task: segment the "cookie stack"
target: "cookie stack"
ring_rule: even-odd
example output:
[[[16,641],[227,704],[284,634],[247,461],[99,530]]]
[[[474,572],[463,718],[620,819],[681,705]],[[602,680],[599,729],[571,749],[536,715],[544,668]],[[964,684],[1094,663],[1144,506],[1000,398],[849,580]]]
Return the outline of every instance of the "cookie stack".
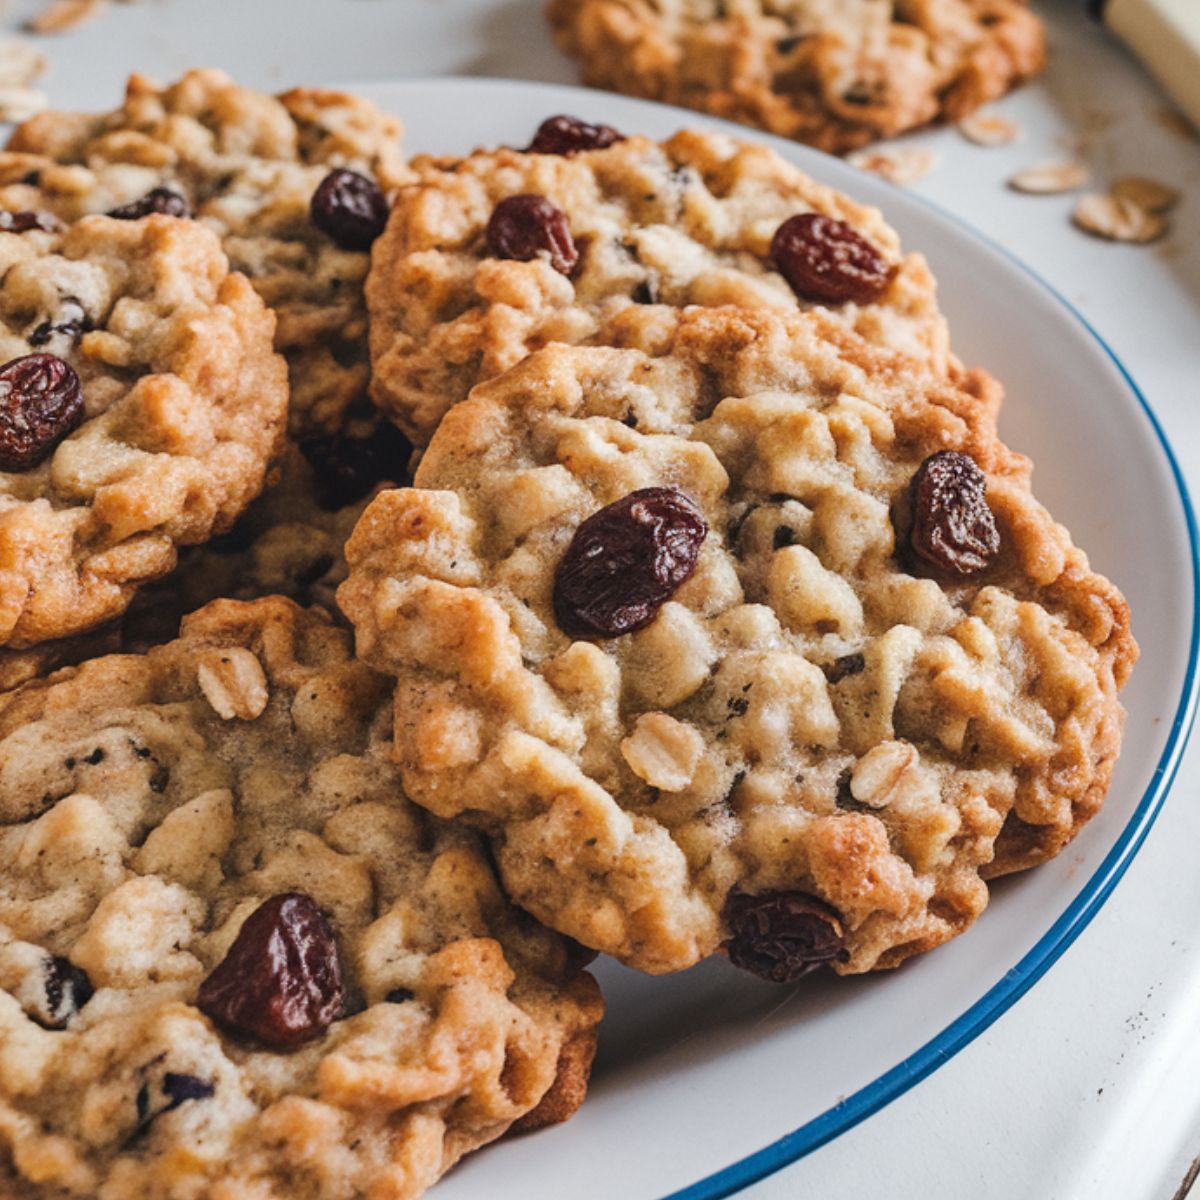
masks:
[[[692,131],[659,143],[567,117],[548,118],[527,148],[402,160],[397,122],[352,96],[304,89],[269,98],[202,70],[165,89],[135,77],[121,109],[101,117],[48,112],[19,128],[0,158],[0,326],[8,343],[0,383],[0,1190],[18,1200],[417,1197],[462,1155],[506,1133],[565,1120],[583,1100],[602,1006],[586,963],[599,951],[650,974],[682,970],[711,955],[781,984],[824,966],[843,974],[894,966],[964,931],[986,906],[988,880],[1058,853],[1101,804],[1121,741],[1120,689],[1136,657],[1125,602],[1032,496],[1029,463],[998,440],[999,384],[954,357],[930,272],[876,212],[818,184],[764,148]]]

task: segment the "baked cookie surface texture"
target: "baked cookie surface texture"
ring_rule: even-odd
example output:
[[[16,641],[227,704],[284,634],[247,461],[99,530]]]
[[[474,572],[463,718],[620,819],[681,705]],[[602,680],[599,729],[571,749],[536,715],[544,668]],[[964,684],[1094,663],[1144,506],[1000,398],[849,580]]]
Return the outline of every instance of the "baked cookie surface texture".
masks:
[[[199,224],[153,215],[139,222],[89,216],[60,233],[55,223],[0,234],[0,597],[0,645],[19,648],[89,629],[124,612],[138,587],[171,571],[179,546],[196,544],[228,529],[260,490],[282,445],[287,396],[285,364],[272,350],[273,318],[243,276],[231,274],[217,238]]]
[[[622,344],[621,322],[628,309],[651,313],[694,305],[736,305],[787,314],[818,307],[874,344],[905,353],[944,373],[953,365],[932,276],[922,256],[905,252],[881,214],[813,180],[769,149],[713,134],[683,131],[662,144],[561,117],[544,122],[529,150],[480,151],[464,159],[416,158],[411,164],[416,181],[398,190],[386,231],[374,248],[368,284],[373,398],[420,446],[429,440],[443,414],[477,383],[495,376],[548,342]]]
[[[725,945],[733,961],[773,980],[792,979],[822,961],[847,974],[894,965],[963,931],[986,905],[985,876],[1028,865],[1057,851],[1101,803],[1119,745],[1123,714],[1116,696],[1136,654],[1124,601],[1031,495],[1028,463],[996,438],[997,384],[977,373],[958,387],[870,347],[818,312],[781,322],[767,312],[690,309],[634,349],[548,347],[451,410],[421,461],[414,489],[384,491],[367,509],[346,550],[352,574],[338,592],[365,659],[398,677],[395,748],[409,794],[418,803],[486,830],[513,900],[583,943],[651,973],[683,968]]]
[[[371,241],[382,228],[387,209],[386,193],[405,177],[398,122],[363,99],[335,91],[299,87],[276,97],[240,86],[216,70],[194,70],[166,88],[135,74],[130,80],[123,106],[105,115],[46,111],[17,128],[0,158],[0,204],[11,210],[49,211],[69,221],[86,213],[115,212],[129,219],[155,211],[197,218],[217,232],[234,269],[244,272],[278,316],[277,347],[288,358],[291,378],[290,430],[296,438],[336,433],[348,408],[364,399],[367,380],[366,315],[363,293]]]
[[[585,82],[595,86],[685,106],[840,153],[939,120],[958,120],[1039,71],[1045,60],[1045,29],[1023,0],[550,0],[547,12],[561,49],[580,60]]]
[[[192,217],[218,234],[227,253],[278,315],[277,344],[290,366],[290,440],[280,463],[280,482],[259,499],[227,535],[187,551],[170,577],[143,592],[128,619],[110,634],[108,648],[141,649],[176,635],[180,616],[219,596],[246,599],[274,593],[332,608],[333,589],[345,573],[340,547],[375,485],[405,481],[412,446],[367,400],[366,308],[363,292],[371,240],[383,228],[388,190],[404,177],[397,121],[360,98],[336,91],[298,88],[276,97],[239,86],[218,71],[197,70],[166,88],[134,75],[122,107],[108,114],[45,113],[19,128],[0,157],[0,202],[14,213],[71,220],[91,211],[113,211],[134,222],[142,212],[159,210]],[[95,653],[95,638],[56,643],[36,653],[0,655],[0,688]]]
[[[349,635],[320,613],[270,598],[252,603],[220,601],[187,619],[182,638],[147,654],[104,657],[0,699],[0,1193],[11,1199],[169,1200],[347,1200],[362,1196],[416,1197],[463,1154],[501,1135],[516,1122],[535,1125],[568,1117],[583,1096],[600,1007],[598,993],[571,948],[506,902],[476,836],[445,824],[404,800],[389,753],[392,684],[352,658]]]

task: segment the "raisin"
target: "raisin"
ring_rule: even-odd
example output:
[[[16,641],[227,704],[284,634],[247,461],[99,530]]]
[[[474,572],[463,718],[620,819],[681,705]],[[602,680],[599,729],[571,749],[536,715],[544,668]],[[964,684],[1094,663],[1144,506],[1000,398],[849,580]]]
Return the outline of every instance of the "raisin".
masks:
[[[375,182],[355,171],[339,168],[330,172],[315,190],[310,203],[310,214],[313,224],[344,250],[366,251],[385,228],[388,216],[387,200],[382,190]]]
[[[191,212],[187,200],[178,192],[170,188],[161,186],[155,188],[139,199],[110,210],[107,215],[113,218],[125,220],[134,220],[155,214],[189,219]]]
[[[636,304],[655,304],[658,300],[657,286],[653,280],[648,279],[637,284],[632,293],[631,298]]]
[[[411,989],[404,987],[397,987],[388,991],[384,998],[386,1003],[397,1004],[401,1004],[415,999],[415,994]]]
[[[860,653],[855,653],[838,658],[824,669],[827,680],[830,684],[836,684],[846,677],[862,673],[865,669],[865,657]]]
[[[34,230],[46,232],[56,232],[62,229],[62,223],[53,214],[31,211],[0,210],[0,232],[22,233]]]
[[[65,1028],[73,1015],[83,1007],[94,994],[94,989],[86,972],[61,956],[53,956],[48,960],[44,970],[44,989],[46,1001],[46,1019],[43,1023],[45,1027],[58,1030]]]
[[[314,900],[300,893],[282,893],[267,900],[247,918],[227,954],[201,984],[196,1006],[213,1020],[238,1033],[254,1037],[274,1049],[286,1049],[320,1036],[343,1013],[344,993],[342,969],[332,929]]]
[[[140,1086],[135,1099],[137,1118],[137,1126],[130,1140],[135,1141],[148,1129],[157,1118],[179,1107],[185,1102],[207,1099],[215,1095],[215,1084],[192,1075],[172,1072],[165,1072],[161,1081],[161,1090],[167,1101],[156,1109],[151,1109],[151,1087],[146,1082]]]
[[[80,424],[85,413],[79,377],[72,366],[58,357],[47,353],[36,353],[7,362],[0,370],[0,470],[24,471],[43,461],[57,444]]]
[[[805,213],[788,218],[776,231],[771,244],[771,258],[799,298],[832,303],[867,303],[878,299],[886,289],[895,271],[874,246],[845,222],[814,213]]]
[[[766,980],[778,983],[791,983],[824,963],[847,958],[840,915],[827,904],[804,892],[768,892],[752,896],[736,889],[728,896],[724,911],[724,920],[730,934],[726,947],[730,962]]]
[[[673,486],[639,489],[592,515],[579,526],[556,571],[553,594],[554,611],[561,630],[574,637],[614,637],[641,629],[653,620],[658,610],[693,573],[708,529],[703,515],[691,499]]]
[[[56,333],[74,339],[82,333],[91,329],[91,321],[78,299],[69,296],[63,298],[60,311],[54,318],[49,318],[38,324],[28,336],[29,345],[40,347],[47,344]]]
[[[986,568],[1000,550],[1000,537],[993,514],[986,500],[986,477],[970,456],[954,451],[941,451],[923,461],[913,479],[911,490],[913,517],[909,542],[915,554],[932,565],[956,577],[966,578]]]
[[[563,114],[550,117],[541,123],[533,140],[528,147],[528,152],[568,156],[580,151],[606,148],[618,142],[626,140],[624,135],[608,125],[587,123],[573,116]]]
[[[874,103],[879,103],[882,98],[879,87],[873,87],[865,81],[858,81],[851,85],[842,95],[843,103],[854,106],[868,106]]]
[[[406,477],[413,448],[411,443],[393,424],[383,421],[366,437],[357,437],[347,433],[306,439],[300,443],[300,450],[314,471],[314,486],[318,503],[328,511],[334,511],[362,499],[380,482],[402,483]]]
[[[169,1099],[169,1103],[160,1112],[171,1111],[187,1101],[211,1098],[215,1093],[215,1084],[188,1074],[168,1072],[162,1078],[162,1091]]]
[[[521,194],[506,198],[497,204],[487,225],[486,239],[489,250],[497,257],[522,261],[545,258],[553,269],[564,275],[570,275],[578,262],[579,254],[571,234],[566,215],[543,196],[532,194]]]

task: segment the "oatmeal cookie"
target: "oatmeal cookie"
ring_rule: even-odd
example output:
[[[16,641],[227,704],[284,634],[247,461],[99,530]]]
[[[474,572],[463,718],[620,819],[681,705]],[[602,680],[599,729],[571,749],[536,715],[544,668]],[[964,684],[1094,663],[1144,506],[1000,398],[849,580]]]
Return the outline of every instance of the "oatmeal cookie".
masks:
[[[400,431],[373,412],[352,417],[338,436],[288,443],[280,467],[281,481],[253,502],[232,530],[202,544],[181,549],[177,566],[170,574],[139,589],[123,616],[94,630],[19,650],[0,648],[0,692],[102,654],[133,650],[139,652],[177,637],[182,618],[218,597],[245,600],[279,594],[306,606],[319,605],[340,620],[334,592],[347,573],[343,546],[372,496],[385,485],[398,486],[410,481],[412,446]]]
[[[548,15],[560,47],[581,62],[587,84],[693,108],[840,153],[940,119],[956,121],[1038,72],[1045,61],[1044,26],[1021,0],[701,0],[549,0]]]
[[[35,228],[0,233],[0,482],[0,646],[19,649],[96,626],[124,612],[137,588],[173,569],[178,546],[202,542],[228,529],[260,490],[281,447],[287,400],[285,364],[271,349],[275,321],[243,276],[230,273],[216,237],[200,225],[156,215],[138,223],[90,216],[61,233]]]
[[[447,408],[465,397],[474,384],[497,375],[548,342],[609,344],[612,320],[627,308],[737,305],[790,313],[820,306],[873,343],[910,354],[945,372],[951,366],[945,322],[937,308],[935,283],[922,256],[902,251],[898,237],[879,214],[816,182],[767,148],[695,131],[683,131],[662,144],[608,130],[602,138],[568,117],[546,122],[533,145],[550,152],[480,151],[464,159],[418,158],[411,165],[418,180],[398,193],[387,228],[376,246],[366,290],[371,319],[372,396],[420,444],[427,442]]]
[[[0,206],[14,212],[47,210],[68,221],[86,213],[118,211],[131,217],[149,210],[196,216],[219,234],[233,268],[246,274],[278,318],[276,347],[288,358],[291,381],[290,431],[297,437],[336,433],[348,408],[364,396],[368,377],[364,288],[370,239],[383,227],[387,193],[404,177],[399,123],[365,100],[335,91],[299,88],[275,97],[237,85],[218,70],[193,70],[165,89],[137,74],[130,79],[124,105],[108,114],[44,112],[16,129],[0,159]]]
[[[395,750],[410,797],[439,815],[471,821],[489,834],[504,881],[516,903],[585,944],[652,973],[684,968],[724,944],[734,962],[779,981],[824,961],[846,974],[894,965],[963,931],[984,908],[997,835],[1005,870],[1026,831],[1042,856],[1058,849],[1101,802],[1118,749],[1123,715],[1116,696],[1136,654],[1124,601],[1030,494],[1028,461],[1003,447],[994,430],[999,386],[979,372],[957,386],[869,347],[819,312],[780,321],[764,311],[688,309],[644,339],[645,350],[547,347],[448,413],[419,465],[414,489],[385,491],[369,505],[346,550],[352,573],[338,594],[366,660],[398,677]]]
[[[464,1154],[522,1121],[535,1124],[568,1116],[583,1094],[601,1005],[576,950],[507,903],[476,837],[407,803],[390,760],[391,683],[352,658],[349,634],[278,597],[250,603],[219,601],[187,619],[181,639],[142,656],[110,655],[0,699],[0,1192],[14,1200],[56,1196],[121,1200],[232,1199],[343,1200],[369,1195],[412,1200]]]

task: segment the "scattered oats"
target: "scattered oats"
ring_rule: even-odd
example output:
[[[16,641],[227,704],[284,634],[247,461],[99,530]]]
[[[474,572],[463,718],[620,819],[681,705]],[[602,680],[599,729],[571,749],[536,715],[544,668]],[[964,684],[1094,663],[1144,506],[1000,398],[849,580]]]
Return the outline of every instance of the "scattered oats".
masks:
[[[34,32],[42,34],[54,34],[68,31],[100,14],[107,5],[107,0],[53,0],[48,6],[28,23],[28,28]]]
[[[1076,226],[1089,233],[1113,241],[1143,243],[1154,241],[1164,233],[1167,226],[1164,218],[1141,207],[1131,201],[1110,194],[1092,193],[1081,198],[1072,212],[1072,219]]]
[[[1127,200],[1152,213],[1164,213],[1172,209],[1181,197],[1177,189],[1145,177],[1129,176],[1116,180],[1109,189],[1112,196],[1123,200]]]
[[[42,55],[29,43],[15,39],[3,38],[0,42],[0,86],[11,86],[22,87],[28,85],[45,70],[46,62]]]
[[[1008,181],[1008,186],[1019,192],[1038,195],[1057,194],[1082,188],[1088,181],[1089,173],[1083,164],[1073,161],[1055,163],[1047,163],[1025,168],[1015,173]]]
[[[1021,128],[1017,123],[1006,117],[996,114],[977,113],[958,121],[958,129],[966,138],[975,144],[983,146],[997,146],[1010,144],[1021,136]]]
[[[26,120],[47,108],[49,99],[44,92],[24,87],[0,86],[0,122],[20,123]]]
[[[859,151],[849,157],[848,161],[855,167],[875,174],[895,184],[902,185],[911,184],[928,175],[937,162],[934,154],[928,149],[916,147],[902,147],[882,150],[875,149]]]
[[[1172,108],[1166,107],[1155,112],[1155,119],[1167,130],[1184,139],[1194,141],[1200,138],[1200,134],[1182,113]]]

